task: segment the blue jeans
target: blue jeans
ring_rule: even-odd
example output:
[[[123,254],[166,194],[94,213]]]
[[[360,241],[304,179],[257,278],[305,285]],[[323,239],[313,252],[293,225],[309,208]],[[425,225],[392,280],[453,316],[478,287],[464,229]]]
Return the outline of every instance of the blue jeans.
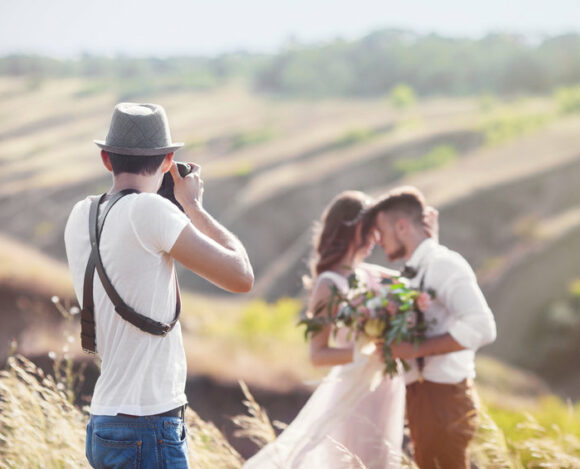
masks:
[[[136,417],[114,416],[99,416],[91,415],[87,428],[86,445],[86,456],[91,466],[98,469],[123,469],[127,468],[136,469],[188,469],[187,431],[182,419],[178,417]]]

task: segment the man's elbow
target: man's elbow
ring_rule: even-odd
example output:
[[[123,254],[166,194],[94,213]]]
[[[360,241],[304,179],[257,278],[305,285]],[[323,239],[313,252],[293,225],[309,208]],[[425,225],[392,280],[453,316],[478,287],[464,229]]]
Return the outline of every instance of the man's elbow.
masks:
[[[483,330],[481,334],[480,343],[479,343],[477,348],[479,348],[483,347],[492,343],[496,340],[497,336],[497,330],[495,326],[495,324],[493,324]]]
[[[496,340],[497,336],[497,329],[494,323],[489,329],[487,334],[486,336],[486,340],[485,345],[491,344],[492,343]]]
[[[254,275],[252,269],[237,277],[236,281],[235,281],[230,290],[234,293],[245,293],[249,292],[253,288],[254,282]]]

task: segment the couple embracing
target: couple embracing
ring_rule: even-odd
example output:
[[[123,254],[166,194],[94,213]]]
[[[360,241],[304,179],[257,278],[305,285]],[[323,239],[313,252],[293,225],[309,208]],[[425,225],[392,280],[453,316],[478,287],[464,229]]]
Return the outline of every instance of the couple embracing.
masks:
[[[367,285],[379,285],[389,278],[406,277],[409,286],[418,290],[435,292],[435,298],[419,301],[421,320],[428,325],[424,339],[418,346],[405,342],[391,345],[392,357],[405,360],[411,367],[408,371],[383,376],[379,385],[373,383],[382,363],[381,346],[369,347],[368,341],[357,340],[344,328],[333,331],[334,325],[328,324],[310,339],[310,358],[315,366],[332,366],[331,370],[293,421],[276,440],[262,449],[243,466],[247,469],[262,468],[397,468],[401,466],[404,423],[406,413],[416,463],[422,469],[461,469],[469,467],[467,447],[477,428],[477,406],[472,385],[475,374],[474,356],[476,349],[493,341],[496,335],[495,322],[471,268],[462,256],[438,244],[438,213],[425,204],[424,196],[415,188],[403,187],[394,190],[375,202],[362,192],[348,191],[337,196],[325,210],[315,238],[312,258],[308,314],[312,316],[328,303],[336,290],[348,295],[350,277],[353,273]],[[405,260],[406,264],[402,273],[364,262],[377,242],[389,261]],[[337,315],[337,305],[331,303],[332,314]]]

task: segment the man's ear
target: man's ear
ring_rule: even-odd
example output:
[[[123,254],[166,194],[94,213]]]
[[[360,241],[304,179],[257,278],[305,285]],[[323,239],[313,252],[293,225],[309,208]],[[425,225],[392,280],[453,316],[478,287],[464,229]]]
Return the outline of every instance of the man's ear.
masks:
[[[395,223],[395,228],[398,234],[405,234],[408,232],[409,226],[409,221],[405,218],[399,218]]]
[[[173,152],[166,155],[161,166],[162,172],[163,173],[165,173],[169,171],[172,165],[173,161],[174,154]]]
[[[113,172],[113,168],[112,167],[110,158],[108,154],[105,150],[101,150],[101,157],[103,164],[109,172]]]

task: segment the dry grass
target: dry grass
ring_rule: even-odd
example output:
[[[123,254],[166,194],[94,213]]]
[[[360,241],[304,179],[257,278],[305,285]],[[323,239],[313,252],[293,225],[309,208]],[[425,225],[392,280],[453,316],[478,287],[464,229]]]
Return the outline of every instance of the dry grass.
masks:
[[[249,415],[239,415],[234,417],[233,421],[239,428],[233,435],[241,438],[248,438],[259,447],[262,447],[276,438],[275,432],[266,411],[257,403],[244,382],[240,381],[239,383],[246,399],[242,402],[247,407]]]
[[[21,355],[9,358],[7,370],[0,373],[0,468],[67,468],[88,467],[84,455],[84,445],[86,414],[70,404],[63,385],[44,373]]]
[[[0,469],[43,469],[78,468],[89,467],[85,457],[85,431],[88,420],[87,409],[80,410],[70,403],[70,393],[63,381],[55,380],[52,376],[48,376],[31,362],[22,356],[14,356],[9,359],[7,369],[0,373]],[[203,421],[193,410],[187,409],[186,416],[190,463],[192,467],[203,469],[226,468],[240,468],[243,462],[241,457],[213,424]]]
[[[61,381],[46,375],[23,356],[14,356],[9,359],[7,370],[0,372],[0,468],[40,468],[44,469],[88,467],[84,454],[85,427],[88,419],[86,409],[80,410],[70,403],[70,389]],[[516,432],[509,433],[500,427],[487,413],[483,413],[480,429],[470,449],[471,460],[477,467],[489,469],[511,468],[515,469],[534,468],[580,468],[580,441],[572,433],[563,433],[554,423],[550,428],[540,424],[529,414],[517,425]],[[243,465],[243,459],[213,424],[204,421],[189,408],[185,417],[189,432],[188,438],[190,463],[192,467],[204,469],[223,468],[237,469]],[[244,392],[249,415],[234,417],[240,428],[237,436],[249,438],[261,447],[272,441],[275,434],[273,426],[265,412],[254,399],[245,384],[240,383]],[[362,461],[337,442],[337,446],[352,463],[352,467],[364,468]],[[416,468],[413,462],[405,457],[401,468]]]

